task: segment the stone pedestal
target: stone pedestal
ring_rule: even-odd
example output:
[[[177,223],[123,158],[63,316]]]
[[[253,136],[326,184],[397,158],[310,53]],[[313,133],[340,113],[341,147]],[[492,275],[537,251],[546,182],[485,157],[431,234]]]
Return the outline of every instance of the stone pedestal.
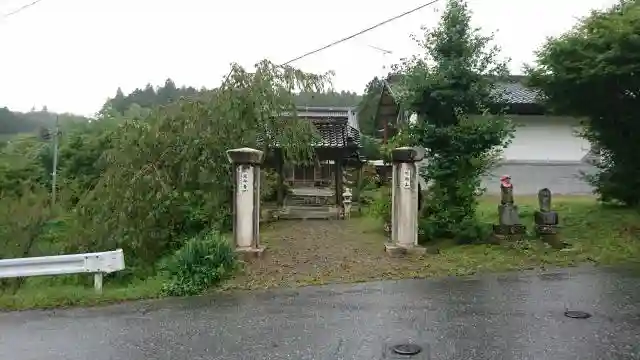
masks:
[[[557,212],[553,211],[545,211],[537,210],[534,212],[534,216],[535,230],[537,235],[555,235],[557,232],[557,226],[559,222],[558,216]]]
[[[234,166],[234,174],[235,184],[233,204],[233,236],[236,249],[241,254],[246,257],[261,256],[264,251],[264,247],[260,246],[259,239],[260,205],[260,166],[263,160],[263,152],[255,149],[247,148],[240,148],[226,151],[229,160]]]
[[[424,149],[404,147],[396,149],[392,151],[392,163],[393,167],[392,180],[391,235],[391,242],[384,246],[388,254],[395,255],[405,254],[408,252],[415,252],[424,253],[425,249],[418,246],[418,176],[416,163],[424,158]]]
[[[550,211],[538,210],[534,212],[534,229],[537,236],[546,243],[556,249],[564,249],[567,245],[558,237],[558,230],[559,218],[557,212],[549,210]]]
[[[526,234],[526,228],[520,221],[517,205],[510,203],[498,205],[499,223],[493,226],[494,237],[499,242],[504,240],[517,241],[522,240]]]

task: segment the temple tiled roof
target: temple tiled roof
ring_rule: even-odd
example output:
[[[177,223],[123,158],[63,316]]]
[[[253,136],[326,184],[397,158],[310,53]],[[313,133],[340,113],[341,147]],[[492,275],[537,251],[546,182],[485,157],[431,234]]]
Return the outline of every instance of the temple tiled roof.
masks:
[[[313,121],[314,124],[321,138],[321,143],[314,145],[318,147],[335,148],[340,148],[347,147],[350,138],[356,145],[360,146],[360,135],[358,130],[346,123],[320,122]]]
[[[360,133],[357,120],[357,114],[354,108],[316,107],[297,107],[297,116],[301,119],[306,119],[312,122],[316,128],[320,136],[320,142],[314,145],[315,147],[330,148],[346,148],[351,141],[360,148],[361,145],[360,138]],[[278,143],[273,145],[277,147]]]

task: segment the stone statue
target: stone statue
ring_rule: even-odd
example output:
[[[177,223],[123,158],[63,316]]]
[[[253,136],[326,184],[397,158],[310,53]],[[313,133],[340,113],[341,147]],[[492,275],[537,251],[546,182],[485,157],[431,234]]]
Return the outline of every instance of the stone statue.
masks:
[[[513,189],[513,185],[511,182],[511,177],[508,175],[504,175],[500,177],[501,200],[501,205],[509,204],[514,204]]]
[[[551,191],[547,188],[543,188],[538,193],[539,210],[535,211],[534,215],[535,229],[537,236],[556,235],[559,221],[557,212],[553,211],[551,207],[552,199]]]
[[[494,229],[494,235],[500,240],[507,236],[518,236],[526,234],[526,227],[521,223],[517,206],[514,202],[513,189],[513,185],[511,182],[511,178],[509,175],[505,175],[500,178],[501,199],[498,207],[499,223],[493,227]]]
[[[552,196],[551,191],[547,188],[542,188],[538,193],[538,198],[539,208],[541,212],[547,212],[551,211],[551,201]]]

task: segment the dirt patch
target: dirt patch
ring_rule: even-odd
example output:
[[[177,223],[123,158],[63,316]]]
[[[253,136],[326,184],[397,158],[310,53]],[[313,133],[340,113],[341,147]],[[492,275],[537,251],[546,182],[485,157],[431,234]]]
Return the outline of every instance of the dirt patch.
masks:
[[[281,221],[264,226],[261,232],[261,241],[267,248],[264,258],[245,264],[244,272],[232,280],[226,287],[246,289],[344,282],[353,282],[380,279],[407,278],[413,272],[417,275],[429,267],[422,256],[400,259],[388,257],[384,251],[385,236],[381,232],[380,225],[368,218],[356,218],[348,220],[331,220]]]

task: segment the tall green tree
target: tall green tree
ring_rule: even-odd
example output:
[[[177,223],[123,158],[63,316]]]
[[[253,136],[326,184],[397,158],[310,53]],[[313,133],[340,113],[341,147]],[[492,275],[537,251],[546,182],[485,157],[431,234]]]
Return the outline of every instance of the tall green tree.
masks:
[[[115,97],[111,100],[111,106],[115,109],[122,112],[123,111],[127,108],[127,102],[124,94],[121,88],[119,87],[118,86]]]
[[[158,88],[157,93],[157,101],[161,104],[167,104],[176,100],[180,97],[179,92],[175,84],[172,79],[168,78],[165,82],[164,86]]]
[[[378,127],[376,123],[376,116],[383,88],[385,86],[383,81],[377,77],[375,77],[366,85],[363,96],[358,106],[358,118],[361,132],[366,135],[373,137],[379,137]]]
[[[434,184],[429,190],[431,199],[427,201],[421,228],[426,239],[461,235],[477,225],[475,214],[478,196],[481,192],[481,177],[496,159],[496,152],[507,145],[513,129],[501,116],[488,115],[489,107],[499,101],[494,94],[495,81],[507,75],[506,63],[499,58],[499,48],[491,46],[492,36],[485,36],[471,26],[471,13],[465,0],[449,0],[439,23],[434,30],[425,30],[424,38],[416,40],[425,52],[409,59],[395,68],[400,75],[400,81],[395,91],[400,101],[402,109],[417,115],[417,121],[409,126],[406,131],[398,136],[407,138],[411,144],[426,148],[428,161],[423,176]]]
[[[581,20],[573,29],[562,35],[548,40],[537,54],[537,64],[529,69],[531,85],[540,88],[549,106],[556,111],[586,119],[583,135],[602,156],[597,165],[600,171],[595,175],[587,177],[603,201],[616,201],[632,206],[640,204],[640,163],[637,159],[640,152],[640,45],[640,1],[625,0],[603,11],[593,11],[591,15]]]

